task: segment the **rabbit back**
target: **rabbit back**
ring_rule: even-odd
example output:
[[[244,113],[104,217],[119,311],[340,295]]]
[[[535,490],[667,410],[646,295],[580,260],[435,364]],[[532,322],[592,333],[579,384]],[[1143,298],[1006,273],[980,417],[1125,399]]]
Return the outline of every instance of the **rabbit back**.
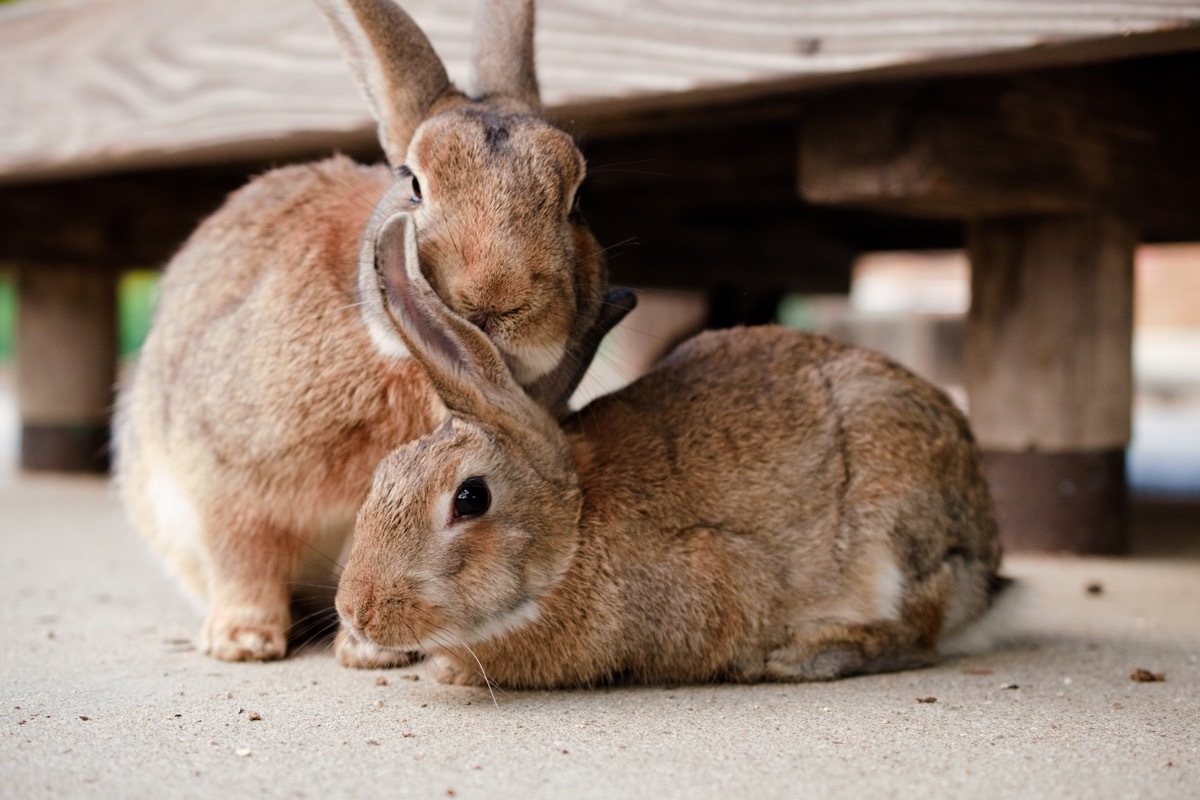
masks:
[[[568,421],[585,494],[583,529],[614,564],[656,564],[623,587],[614,603],[662,615],[661,625],[628,619],[621,641],[629,647],[623,670],[646,680],[696,679],[827,678],[850,672],[900,668],[932,660],[938,637],[980,616],[989,606],[1001,555],[988,491],[968,422],[941,391],[881,355],[816,335],[765,327],[701,334],[680,346],[647,376],[622,392],[599,400]],[[833,648],[864,647],[846,663],[824,657]],[[831,632],[841,632],[851,641],[830,645]],[[671,584],[698,583],[699,591],[674,589]]]

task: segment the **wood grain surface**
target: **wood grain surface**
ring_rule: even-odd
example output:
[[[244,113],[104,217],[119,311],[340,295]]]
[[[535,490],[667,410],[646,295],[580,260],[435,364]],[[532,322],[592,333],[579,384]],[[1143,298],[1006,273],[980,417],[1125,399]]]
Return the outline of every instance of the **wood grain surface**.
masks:
[[[283,155],[311,146],[360,146],[373,136],[365,109],[319,13],[305,0],[27,0],[0,8],[0,181],[28,181],[142,166],[196,164],[238,156]],[[966,0],[954,4],[938,0],[544,0],[539,3],[537,49],[545,101],[561,113],[579,115],[633,101],[652,108],[682,97],[755,92],[766,86],[800,87],[915,67],[953,70],[1053,63],[1064,58],[1100,60],[1123,54],[1200,47],[1200,4],[1193,0],[1056,0]],[[411,0],[404,5],[427,32],[456,80],[465,80],[471,0]]]

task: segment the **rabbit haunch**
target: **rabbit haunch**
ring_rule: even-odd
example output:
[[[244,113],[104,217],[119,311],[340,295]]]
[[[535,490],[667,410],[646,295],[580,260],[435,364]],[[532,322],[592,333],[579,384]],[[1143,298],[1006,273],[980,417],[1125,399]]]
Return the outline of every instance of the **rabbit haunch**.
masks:
[[[918,666],[934,662],[939,640],[983,615],[1001,584],[996,526],[978,452],[964,417],[940,391],[880,355],[814,335],[770,326],[703,334],[685,343],[631,387],[592,403],[560,425],[519,391],[491,342],[444,305],[423,280],[411,243],[401,265],[383,263],[393,321],[451,412],[439,428],[384,458],[358,517],[353,545],[338,593],[340,659],[367,664],[382,653],[418,649],[430,653],[443,680],[520,687],[559,687],[621,682],[805,680]],[[453,502],[468,480],[488,486],[491,504],[483,512],[461,516]],[[384,227],[383,237],[411,237],[412,224],[399,220]]]
[[[200,225],[165,270],[154,319],[133,377],[120,389],[114,434],[116,474],[134,524],[189,589],[209,604],[200,640],[206,652],[228,661],[279,658],[286,652],[291,589],[316,580],[332,590],[339,557],[379,459],[395,446],[426,433],[446,417],[447,411],[380,306],[374,268],[377,230],[396,211],[413,215],[428,278],[455,310],[484,329],[533,399],[559,416],[603,332],[620,318],[605,301],[607,275],[599,245],[572,207],[585,165],[571,138],[541,118],[532,50],[532,3],[528,0],[479,0],[471,97],[455,88],[423,33],[393,0],[319,0],[377,122],[387,166],[361,167],[342,157],[270,171],[250,182]]]

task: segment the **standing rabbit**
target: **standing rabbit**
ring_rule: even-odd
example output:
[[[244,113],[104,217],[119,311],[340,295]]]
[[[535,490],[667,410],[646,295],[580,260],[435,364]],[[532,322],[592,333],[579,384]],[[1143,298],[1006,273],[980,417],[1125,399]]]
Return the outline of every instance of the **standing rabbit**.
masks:
[[[571,138],[541,117],[533,60],[532,0],[482,0],[473,53],[473,84],[468,95],[455,89],[428,41],[410,18],[390,0],[319,0],[372,109],[388,166],[365,167],[340,157],[268,172],[237,192],[193,234],[165,271],[156,314],[135,375],[119,396],[115,437],[117,478],[134,523],[191,591],[209,603],[200,641],[205,652],[225,661],[281,658],[286,652],[290,588],[314,580],[328,582],[380,457],[441,423],[447,412],[379,308],[361,303],[361,292],[375,289],[374,244],[380,223],[400,210],[413,216],[429,281],[449,305],[488,335],[517,380],[540,404],[555,404],[574,386],[601,336],[630,305],[628,293],[605,300],[606,272],[600,248],[577,212],[574,199],[586,166]]]
[[[494,343],[441,301],[421,275],[412,219],[401,213],[383,227],[377,251],[384,307],[451,414],[433,432],[397,449],[382,461],[359,517],[336,603],[343,626],[338,642],[347,652],[425,650],[440,681],[546,688],[629,682],[815,680],[933,663],[940,638],[981,617],[1005,581],[997,575],[1001,554],[989,495],[968,423],[940,391],[878,354],[810,334],[771,326],[705,333],[684,343],[647,375],[618,393],[600,398],[561,424],[520,390]]]

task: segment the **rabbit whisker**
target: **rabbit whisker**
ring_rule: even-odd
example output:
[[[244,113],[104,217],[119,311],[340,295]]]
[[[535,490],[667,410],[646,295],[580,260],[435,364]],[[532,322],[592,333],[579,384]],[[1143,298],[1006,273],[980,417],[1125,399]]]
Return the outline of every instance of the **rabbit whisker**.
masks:
[[[603,254],[606,254],[615,249],[621,247],[641,244],[637,240],[637,236],[632,236],[624,240],[619,241],[604,247],[599,252]]]

